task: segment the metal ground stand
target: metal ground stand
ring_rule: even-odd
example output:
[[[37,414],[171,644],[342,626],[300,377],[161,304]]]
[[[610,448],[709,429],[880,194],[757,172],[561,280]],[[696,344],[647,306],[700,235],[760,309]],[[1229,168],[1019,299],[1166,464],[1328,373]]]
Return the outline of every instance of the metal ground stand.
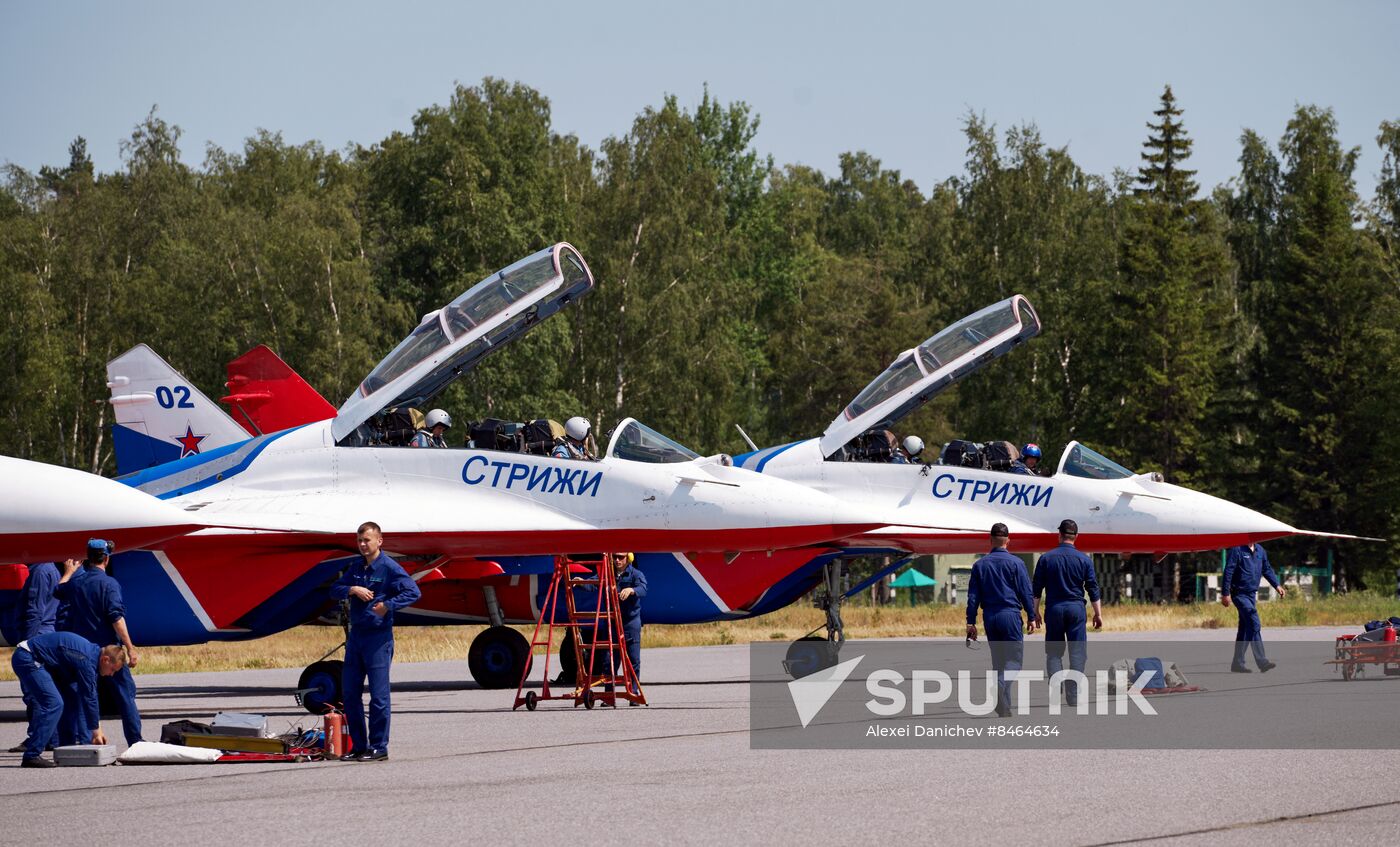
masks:
[[[551,580],[530,645],[531,652],[538,646],[545,649],[544,678],[540,692],[524,690],[529,668],[522,676],[513,707],[534,711],[542,700],[569,700],[590,710],[598,703],[615,707],[619,699],[643,705],[647,702],[627,652],[621,617],[616,575],[609,554],[598,556],[556,556]],[[551,688],[550,673],[552,635],[556,627],[571,632],[577,670],[575,686],[567,691]],[[597,599],[594,609],[578,609],[576,594],[578,588],[597,590]],[[561,593],[565,602],[567,621],[556,622],[554,613]]]

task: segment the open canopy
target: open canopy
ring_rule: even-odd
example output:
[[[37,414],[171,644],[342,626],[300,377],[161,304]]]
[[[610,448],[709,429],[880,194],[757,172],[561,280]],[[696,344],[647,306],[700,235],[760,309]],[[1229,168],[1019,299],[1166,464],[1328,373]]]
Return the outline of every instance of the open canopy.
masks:
[[[868,430],[889,427],[964,377],[1039,333],[1041,326],[1038,316],[1024,296],[1015,295],[968,316],[944,329],[915,348],[901,353],[887,369],[863,390],[824,432],[820,444],[823,456],[829,457],[855,437]]]
[[[426,314],[418,326],[370,373],[340,409],[332,425],[332,435],[338,443],[383,409],[405,405],[414,406],[439,393],[446,385],[476,365],[478,361],[524,333],[536,323],[591,290],[595,281],[580,254],[569,244],[558,243],[521,260],[479,282],[442,309]]]

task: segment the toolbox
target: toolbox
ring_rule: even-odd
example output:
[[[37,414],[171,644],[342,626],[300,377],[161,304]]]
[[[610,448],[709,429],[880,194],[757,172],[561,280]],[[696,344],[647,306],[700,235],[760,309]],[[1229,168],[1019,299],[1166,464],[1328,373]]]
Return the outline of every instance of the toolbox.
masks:
[[[286,754],[287,750],[287,743],[279,738],[262,738],[227,735],[186,735],[185,746],[237,752]]]
[[[210,724],[215,733],[230,736],[239,736],[259,738],[267,738],[272,735],[267,726],[267,719],[265,715],[231,712],[218,712]]]
[[[74,745],[58,747],[54,749],[54,761],[61,766],[103,766],[113,764],[117,758],[116,747],[112,745]]]

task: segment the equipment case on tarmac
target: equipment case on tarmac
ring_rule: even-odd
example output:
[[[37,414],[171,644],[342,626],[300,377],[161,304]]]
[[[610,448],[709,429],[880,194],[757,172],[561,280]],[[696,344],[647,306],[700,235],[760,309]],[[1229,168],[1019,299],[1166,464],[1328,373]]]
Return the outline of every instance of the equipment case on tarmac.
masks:
[[[54,750],[54,762],[61,766],[103,766],[113,764],[117,758],[115,745],[90,745],[74,745],[58,747]]]

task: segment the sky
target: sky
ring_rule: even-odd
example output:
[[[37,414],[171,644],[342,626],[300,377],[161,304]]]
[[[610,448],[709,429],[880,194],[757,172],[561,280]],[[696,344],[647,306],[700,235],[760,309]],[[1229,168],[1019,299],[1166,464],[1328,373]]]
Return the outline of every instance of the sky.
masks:
[[[1374,140],[1381,120],[1400,120],[1400,3],[1362,2],[989,3],[805,2],[613,2],[447,3],[403,2],[79,2],[0,0],[0,161],[30,169],[67,163],[67,145],[80,134],[100,171],[120,169],[120,143],[151,110],[182,129],[182,158],[198,167],[209,143],[234,151],[259,128],[279,132],[289,144],[316,140],[333,149],[373,144],[395,131],[409,131],[416,110],[447,102],[455,84],[476,85],[487,75],[528,84],[551,100],[553,128],[596,149],[604,138],[625,134],[638,113],[672,95],[692,109],[706,86],[720,102],[744,101],[762,121],[753,145],[780,165],[802,163],[834,175],[843,152],[864,150],[927,190],[962,171],[966,145],[960,127],[970,111],[1003,128],[1033,122],[1049,146],[1066,146],[1078,165],[1095,174],[1135,168],[1164,84],[1172,85],[1195,145],[1191,163],[1207,190],[1237,174],[1240,132],[1249,127],[1276,145],[1297,104],[1334,108],[1344,146],[1362,148],[1356,179],[1363,198],[1370,198],[1382,161]]]

